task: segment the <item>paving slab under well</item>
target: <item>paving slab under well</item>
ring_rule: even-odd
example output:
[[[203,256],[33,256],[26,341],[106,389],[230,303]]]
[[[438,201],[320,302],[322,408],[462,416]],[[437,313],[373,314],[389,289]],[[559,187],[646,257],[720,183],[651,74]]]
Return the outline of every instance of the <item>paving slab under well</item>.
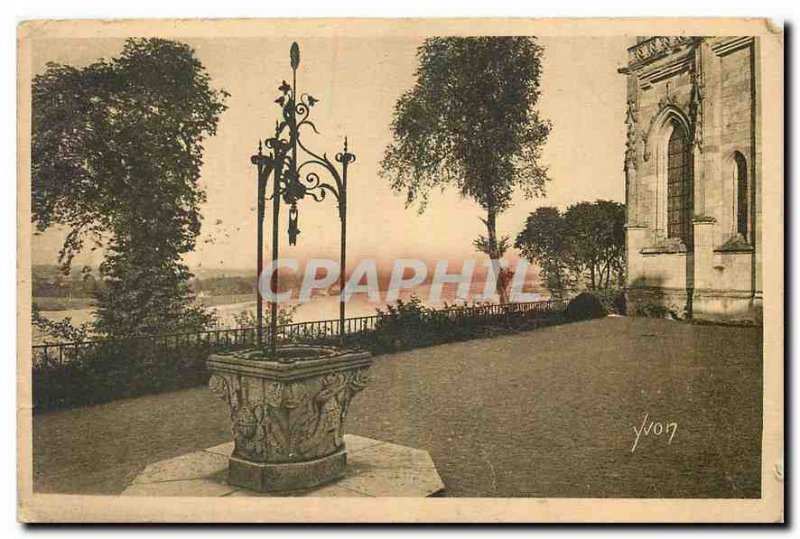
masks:
[[[233,449],[233,442],[223,444],[154,463],[146,467],[122,493],[122,495],[145,496],[180,496],[195,497],[248,496],[393,497],[424,497],[432,495],[444,489],[444,485],[428,452],[423,450],[353,435],[345,435],[348,463],[345,477],[333,483],[309,490],[278,493],[259,493],[231,485],[226,482],[228,459]]]

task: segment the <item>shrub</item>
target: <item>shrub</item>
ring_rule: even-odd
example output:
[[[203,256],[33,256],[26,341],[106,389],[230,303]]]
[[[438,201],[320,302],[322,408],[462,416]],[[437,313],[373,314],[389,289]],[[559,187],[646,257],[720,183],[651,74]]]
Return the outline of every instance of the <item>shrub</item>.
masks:
[[[183,343],[179,346],[165,346],[148,339],[132,339],[128,340],[102,342],[80,349],[66,348],[67,356],[63,361],[40,357],[33,367],[32,374],[33,404],[35,412],[94,404],[168,390],[196,386],[208,381],[204,363],[210,352],[208,342]]]
[[[629,314],[633,316],[655,318],[672,318],[677,319],[679,318],[676,313],[661,302],[654,300],[640,300],[631,306]]]
[[[613,314],[626,315],[626,302],[624,292],[621,288],[608,288],[606,289],[599,289],[587,292],[596,297],[601,303],[607,314]]]
[[[589,292],[583,292],[571,300],[567,306],[564,315],[567,320],[572,322],[577,321],[598,318],[606,316],[607,312],[599,298],[595,295]]]
[[[366,349],[375,354],[379,354],[445,343],[518,332],[556,323],[561,322],[561,311],[515,311],[512,304],[506,309],[498,309],[496,305],[451,306],[444,309],[435,309],[424,306],[418,297],[412,296],[408,301],[399,300],[394,304],[377,311],[381,317],[376,324],[375,329],[367,333],[348,336],[348,345]]]
[[[409,349],[441,342],[443,332],[447,332],[447,319],[441,312],[423,305],[421,299],[414,295],[407,302],[400,299],[393,305],[389,304],[383,309],[377,309],[378,313],[381,317],[378,321],[366,344],[369,348],[378,352],[386,352]]]
[[[77,343],[89,339],[88,323],[75,328],[68,318],[60,322],[54,322],[41,315],[38,309],[33,309],[33,323],[50,337],[66,343],[59,352],[57,347],[40,349],[35,357],[32,371],[33,403],[35,412],[103,403],[118,399],[201,385],[207,382],[208,376],[205,366],[206,358],[216,350],[248,345],[248,335],[251,343],[255,341],[255,315],[246,311],[233,316],[243,329],[241,335],[245,344],[228,344],[229,335],[197,332],[171,336],[142,336]],[[278,324],[291,324],[296,307],[279,309]],[[215,313],[210,312],[210,318],[218,324]],[[269,324],[269,313],[266,313],[265,324]],[[55,355],[48,358],[47,353]]]

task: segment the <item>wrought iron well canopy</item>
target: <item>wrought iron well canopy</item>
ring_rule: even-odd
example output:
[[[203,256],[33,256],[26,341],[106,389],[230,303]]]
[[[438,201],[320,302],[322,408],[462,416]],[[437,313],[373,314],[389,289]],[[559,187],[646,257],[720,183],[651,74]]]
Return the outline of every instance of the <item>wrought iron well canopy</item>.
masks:
[[[290,47],[290,63],[292,70],[292,81],[291,86],[285,79],[279,87],[280,95],[275,101],[281,109],[281,117],[276,122],[274,136],[258,142],[258,154],[251,156],[251,161],[257,168],[257,278],[260,279],[263,269],[263,226],[267,201],[272,200],[272,270],[270,287],[274,296],[279,290],[279,274],[276,264],[279,257],[279,228],[281,200],[289,207],[288,244],[295,246],[300,233],[298,202],[307,197],[319,202],[325,199],[327,193],[331,193],[337,202],[340,222],[339,329],[340,336],[344,339],[346,244],[347,181],[348,167],[357,157],[349,151],[345,136],[342,151],[337,153],[334,158],[336,164],[329,159],[326,153],[319,154],[309,149],[301,139],[301,130],[308,129],[320,133],[309,118],[311,111],[319,100],[307,93],[297,93],[297,71],[300,61],[299,45],[295,41]],[[277,332],[278,304],[274,297],[270,304],[271,311],[268,343],[271,356],[280,360],[277,354]],[[257,285],[256,291],[258,347],[264,347],[262,295]],[[270,176],[272,180],[271,192],[267,194]]]

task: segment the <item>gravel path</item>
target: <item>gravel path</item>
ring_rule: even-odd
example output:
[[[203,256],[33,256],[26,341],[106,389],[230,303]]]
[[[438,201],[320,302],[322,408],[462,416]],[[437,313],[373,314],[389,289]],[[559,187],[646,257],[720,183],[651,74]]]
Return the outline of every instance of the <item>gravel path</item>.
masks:
[[[617,317],[542,329],[522,334],[439,346],[379,358],[370,373],[371,384],[353,401],[347,432],[429,450],[451,496],[642,497],[759,497],[762,370],[761,333],[759,329],[692,325],[668,321]],[[227,408],[203,387],[36,416],[34,420],[34,482],[37,492],[119,493],[146,464],[229,440]],[[635,451],[631,450],[646,413],[654,424],[649,436],[641,436]],[[666,431],[657,436],[658,424],[677,424],[671,444]]]

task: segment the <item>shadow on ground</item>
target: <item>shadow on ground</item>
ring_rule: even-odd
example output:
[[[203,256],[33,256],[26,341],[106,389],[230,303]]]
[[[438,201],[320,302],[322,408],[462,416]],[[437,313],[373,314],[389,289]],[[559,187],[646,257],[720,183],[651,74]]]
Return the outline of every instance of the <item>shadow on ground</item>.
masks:
[[[621,497],[759,497],[762,388],[761,329],[694,325],[664,320],[614,317],[542,329],[517,335],[431,347],[378,358],[370,373],[370,385],[353,401],[347,432],[429,450],[450,496]],[[120,492],[146,464],[230,440],[227,408],[203,387],[42,415],[34,417],[34,487],[37,492],[112,494]],[[635,450],[631,451],[646,414],[655,423],[648,436],[641,435]],[[678,424],[671,444],[665,431],[656,436],[658,422]]]

